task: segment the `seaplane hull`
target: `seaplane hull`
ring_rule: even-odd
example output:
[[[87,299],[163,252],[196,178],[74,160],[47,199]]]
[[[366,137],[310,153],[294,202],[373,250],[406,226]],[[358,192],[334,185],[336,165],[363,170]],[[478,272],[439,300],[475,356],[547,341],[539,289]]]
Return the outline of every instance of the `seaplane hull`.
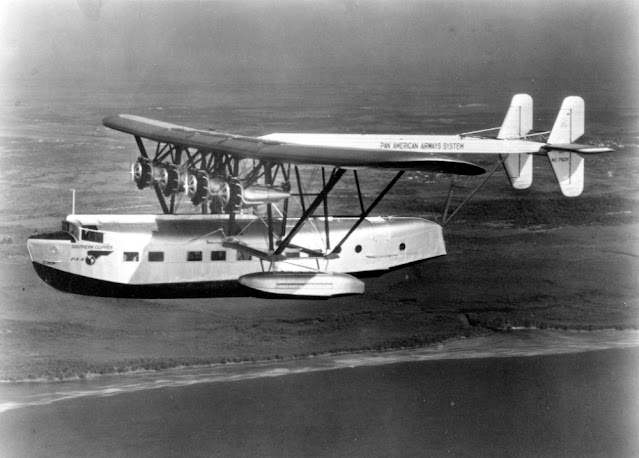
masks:
[[[225,232],[228,227],[228,215],[69,215],[63,224],[63,232],[32,237],[28,242],[29,252],[36,271],[45,282],[63,291],[104,296],[147,297],[226,295],[242,289],[240,285],[259,291],[290,295],[327,296],[361,293],[357,279],[341,275],[385,270],[446,254],[440,225],[420,218],[366,217],[335,256],[320,256],[326,244],[326,222],[323,217],[311,218],[279,259],[268,261],[249,253],[267,251],[269,231],[262,221],[251,215],[236,215],[235,221],[245,249],[230,246]],[[329,235],[337,240],[346,234],[356,218],[328,217]],[[294,226],[297,221],[289,218],[285,225]],[[276,226],[283,221],[275,219]]]

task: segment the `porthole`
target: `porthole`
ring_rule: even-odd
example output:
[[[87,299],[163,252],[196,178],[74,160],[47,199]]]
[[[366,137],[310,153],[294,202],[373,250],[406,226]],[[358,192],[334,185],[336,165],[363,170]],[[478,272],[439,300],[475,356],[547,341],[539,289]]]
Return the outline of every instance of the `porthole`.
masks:
[[[362,251],[362,247],[361,245],[357,245],[355,248],[355,252],[358,253],[360,253]]]
[[[400,251],[404,251],[406,248],[406,247],[405,243],[400,243],[399,248]]]

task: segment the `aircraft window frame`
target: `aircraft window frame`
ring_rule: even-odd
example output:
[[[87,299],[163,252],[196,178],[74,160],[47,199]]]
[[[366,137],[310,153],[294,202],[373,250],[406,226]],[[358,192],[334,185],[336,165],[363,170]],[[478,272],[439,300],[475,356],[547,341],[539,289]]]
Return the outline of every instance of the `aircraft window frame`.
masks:
[[[203,254],[201,250],[199,251],[187,251],[187,262],[201,262],[203,259]]]
[[[399,250],[403,252],[404,251],[406,250],[406,244],[402,242],[399,246]]]
[[[123,252],[123,262],[139,262],[139,252]]]
[[[358,244],[358,245],[355,246],[355,252],[357,253],[361,253],[362,251],[362,246]]]
[[[210,253],[210,260],[215,262],[218,261],[224,261],[227,259],[226,255],[226,251],[220,250],[212,250]]]
[[[149,262],[164,262],[164,251],[150,251],[148,252],[148,256],[147,258]]]
[[[76,243],[79,239],[79,230],[77,225],[72,223],[65,220],[62,224],[62,231],[67,233],[71,235],[75,240]]]
[[[97,226],[90,225],[92,226],[82,226],[80,232],[81,240],[86,241],[103,244],[104,242],[104,234],[97,230]]]

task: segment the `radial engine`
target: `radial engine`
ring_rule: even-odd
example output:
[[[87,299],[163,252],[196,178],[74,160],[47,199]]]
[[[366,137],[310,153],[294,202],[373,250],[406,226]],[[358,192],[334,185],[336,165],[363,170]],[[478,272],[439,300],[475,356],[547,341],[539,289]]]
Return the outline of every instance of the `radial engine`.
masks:
[[[209,203],[212,209],[216,208],[222,211],[226,211],[232,208],[236,210],[260,205],[277,203],[290,197],[290,193],[278,187],[249,184],[238,178],[221,175],[212,175],[203,170],[186,167],[180,167],[171,163],[156,163],[147,158],[141,156],[131,165],[131,173],[132,179],[139,189],[157,186],[164,196],[172,196],[185,193],[194,205]]]

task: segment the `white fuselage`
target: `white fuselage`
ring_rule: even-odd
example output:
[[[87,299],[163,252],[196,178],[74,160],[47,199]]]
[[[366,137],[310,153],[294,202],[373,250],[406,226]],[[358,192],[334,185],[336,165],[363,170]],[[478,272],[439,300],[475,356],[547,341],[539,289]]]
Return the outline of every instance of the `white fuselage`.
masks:
[[[342,246],[336,258],[314,257],[308,254],[308,249],[326,253],[325,221],[323,217],[310,218],[292,240],[292,245],[283,252],[287,259],[275,262],[270,262],[248,254],[244,251],[224,246],[228,230],[228,215],[69,215],[64,223],[68,238],[32,238],[28,240],[28,249],[36,270],[56,273],[121,285],[171,285],[235,281],[245,275],[260,272],[324,272],[347,273],[385,270],[402,265],[446,254],[440,225],[419,218],[367,217]],[[268,228],[263,220],[251,215],[235,215],[238,232],[234,237],[244,245],[262,252],[269,252]],[[328,217],[330,245],[335,246],[355,222],[356,218]],[[273,225],[277,234],[282,222],[276,218]],[[286,231],[290,230],[297,220],[288,219]],[[307,248],[306,252],[294,246]]]

